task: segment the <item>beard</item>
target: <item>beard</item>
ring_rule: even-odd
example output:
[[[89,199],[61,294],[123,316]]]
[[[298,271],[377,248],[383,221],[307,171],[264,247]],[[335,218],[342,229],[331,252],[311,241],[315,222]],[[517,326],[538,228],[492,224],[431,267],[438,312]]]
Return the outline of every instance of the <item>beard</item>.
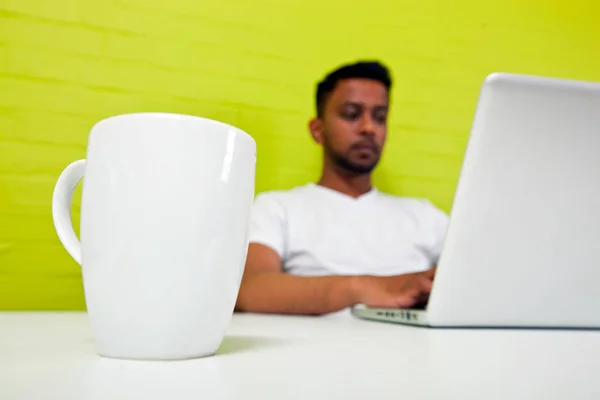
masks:
[[[371,173],[378,163],[378,159],[375,160],[368,163],[362,163],[354,161],[346,155],[338,153],[333,152],[329,152],[330,157],[336,166],[343,170],[352,174],[358,175],[362,175]]]
[[[373,148],[374,157],[369,161],[352,158],[352,151],[357,149],[360,145],[360,142],[353,145],[345,152],[336,151],[326,139],[324,145],[324,149],[329,158],[334,164],[335,166],[348,173],[355,175],[362,175],[371,173],[378,163],[380,158],[380,153],[376,144],[370,139],[366,139],[369,141]]]

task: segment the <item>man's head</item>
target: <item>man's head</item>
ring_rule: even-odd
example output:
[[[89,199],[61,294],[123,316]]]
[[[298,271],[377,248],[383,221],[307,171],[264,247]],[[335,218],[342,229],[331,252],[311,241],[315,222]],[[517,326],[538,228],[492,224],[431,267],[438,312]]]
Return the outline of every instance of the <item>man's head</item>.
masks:
[[[385,141],[387,130],[387,119],[390,89],[392,84],[390,74],[386,67],[377,62],[359,62],[343,66],[328,74],[317,86],[316,101],[317,117],[310,122],[309,127],[314,140],[323,147],[327,161],[344,172],[354,175],[369,174],[378,163]]]

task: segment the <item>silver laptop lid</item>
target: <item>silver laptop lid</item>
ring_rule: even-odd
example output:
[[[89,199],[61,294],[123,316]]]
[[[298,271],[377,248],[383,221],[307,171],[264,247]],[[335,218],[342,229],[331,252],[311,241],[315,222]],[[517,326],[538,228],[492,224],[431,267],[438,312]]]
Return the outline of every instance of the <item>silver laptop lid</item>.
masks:
[[[600,326],[600,172],[600,84],[506,74],[493,74],[487,78],[482,88],[455,198],[447,237],[428,308],[429,321],[432,325],[531,326]]]

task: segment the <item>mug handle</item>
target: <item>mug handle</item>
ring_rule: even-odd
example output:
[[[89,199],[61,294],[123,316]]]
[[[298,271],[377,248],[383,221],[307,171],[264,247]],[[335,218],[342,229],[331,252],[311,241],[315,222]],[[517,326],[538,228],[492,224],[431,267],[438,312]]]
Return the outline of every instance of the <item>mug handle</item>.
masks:
[[[55,186],[52,199],[52,213],[54,225],[59,238],[63,245],[67,251],[77,263],[81,265],[81,247],[80,242],[75,233],[72,223],[71,214],[72,196],[77,185],[84,175],[86,160],[82,159],[74,162],[70,164],[63,170],[58,179]]]

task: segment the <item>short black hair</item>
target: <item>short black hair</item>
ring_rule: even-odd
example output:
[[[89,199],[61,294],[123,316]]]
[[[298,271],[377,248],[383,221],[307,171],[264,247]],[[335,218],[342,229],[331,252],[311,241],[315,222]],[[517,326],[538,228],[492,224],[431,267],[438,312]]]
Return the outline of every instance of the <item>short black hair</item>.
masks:
[[[333,91],[339,82],[346,79],[359,78],[368,79],[380,82],[385,86],[388,91],[391,89],[392,81],[388,68],[378,61],[358,61],[353,63],[344,65],[329,73],[322,81],[318,83],[316,93],[316,104],[317,116],[322,116],[325,103],[329,94]]]

